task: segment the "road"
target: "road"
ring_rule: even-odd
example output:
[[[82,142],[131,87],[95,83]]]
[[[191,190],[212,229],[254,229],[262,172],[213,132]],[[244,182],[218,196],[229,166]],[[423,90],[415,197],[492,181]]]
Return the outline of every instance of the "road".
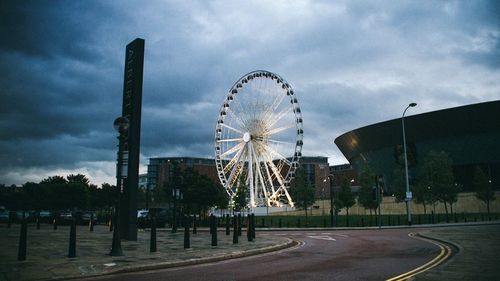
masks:
[[[214,263],[151,271],[147,271],[91,278],[87,280],[180,280],[184,281],[197,280],[216,280],[220,281],[241,280],[335,280],[385,280],[409,271],[426,263],[438,255],[440,251],[439,246],[409,236],[411,229],[370,229],[372,230],[318,231],[291,231],[257,232],[257,239],[264,239],[270,235],[277,235],[284,236],[299,242],[297,246],[277,252]]]

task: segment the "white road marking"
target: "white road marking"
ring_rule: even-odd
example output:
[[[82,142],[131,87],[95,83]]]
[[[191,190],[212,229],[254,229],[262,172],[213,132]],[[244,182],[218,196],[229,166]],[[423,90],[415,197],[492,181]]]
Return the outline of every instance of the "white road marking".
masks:
[[[309,238],[323,240],[332,241],[336,241],[336,239],[331,237],[332,236],[328,236],[324,235],[326,236],[306,236]]]

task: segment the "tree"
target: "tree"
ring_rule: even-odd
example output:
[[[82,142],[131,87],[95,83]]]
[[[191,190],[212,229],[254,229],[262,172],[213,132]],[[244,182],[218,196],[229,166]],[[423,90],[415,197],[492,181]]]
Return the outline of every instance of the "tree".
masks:
[[[368,165],[364,165],[361,170],[359,176],[360,188],[359,192],[358,201],[364,208],[370,210],[370,220],[372,215],[372,209],[376,210],[379,203],[375,197],[374,199],[374,192],[376,192],[374,184],[375,184],[375,175],[372,171]]]
[[[455,185],[452,167],[452,162],[447,153],[443,151],[439,152],[431,151],[426,157],[422,166],[421,179],[421,184],[430,188],[436,200],[444,203],[446,215],[448,218],[448,204],[452,204],[457,201],[457,197],[459,190],[458,186]]]
[[[234,206],[235,210],[240,212],[248,207],[248,187],[245,183],[243,178],[245,178],[243,175],[241,178],[240,176],[240,181],[236,191],[236,193],[233,199],[234,201]]]
[[[188,213],[195,213],[206,212],[209,208],[214,207],[225,208],[227,205],[228,199],[226,194],[222,187],[213,182],[211,179],[204,175],[200,175],[198,172],[191,168],[186,168],[182,173],[183,180],[181,185],[181,189],[183,193],[183,197],[182,202],[185,208]]]
[[[392,185],[393,194],[396,200],[396,202],[402,202],[405,200],[406,196],[406,185],[405,172],[404,167],[398,167],[393,170]]]
[[[88,186],[90,185],[90,181],[85,175],[81,174],[71,174],[66,177],[68,183],[80,183],[86,186]]]
[[[414,184],[412,189],[414,202],[418,204],[422,204],[424,208],[424,214],[427,214],[426,209],[427,204],[435,205],[436,199],[432,189],[431,188],[420,181],[415,184]]]
[[[487,213],[490,214],[490,202],[495,200],[495,194],[491,184],[487,176],[480,167],[477,166],[475,169],[473,179],[473,186],[476,193],[476,198],[484,202],[485,202],[487,209]]]
[[[349,212],[349,208],[353,206],[355,203],[355,197],[351,190],[351,185],[348,179],[344,178],[341,182],[341,187],[340,191],[338,195],[338,199],[340,200],[341,204],[346,210],[347,217],[347,221],[348,223]]]
[[[64,178],[64,177],[56,175],[57,176],[50,176],[47,178],[43,179],[40,183],[41,184],[65,184],[69,182]]]
[[[305,173],[303,169],[299,168],[296,172],[296,176],[294,182],[290,190],[290,193],[295,203],[298,208],[304,208],[306,216],[306,224],[307,222],[307,211],[308,207],[312,205],[315,201],[314,194],[314,189],[308,181],[307,181]]]

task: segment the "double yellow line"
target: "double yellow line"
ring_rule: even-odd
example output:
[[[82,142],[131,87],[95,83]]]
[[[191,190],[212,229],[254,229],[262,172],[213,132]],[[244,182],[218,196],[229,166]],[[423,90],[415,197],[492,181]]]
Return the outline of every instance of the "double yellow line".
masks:
[[[395,281],[406,280],[416,275],[424,272],[433,268],[442,263],[450,257],[452,253],[452,249],[448,245],[432,240],[416,236],[414,233],[410,233],[408,236],[422,240],[437,245],[440,249],[440,254],[427,263],[410,271],[386,280],[389,281]]]

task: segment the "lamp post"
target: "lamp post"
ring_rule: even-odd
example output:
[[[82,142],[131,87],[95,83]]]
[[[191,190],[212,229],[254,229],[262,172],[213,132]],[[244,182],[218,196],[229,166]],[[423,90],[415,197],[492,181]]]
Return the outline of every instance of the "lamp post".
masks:
[[[334,202],[333,185],[332,186],[333,179],[333,175],[328,175],[327,179],[324,179],[324,182],[326,182],[328,178],[329,183],[329,187],[330,203],[330,225],[333,227],[337,226],[336,225],[336,220],[334,220]],[[336,211],[335,214],[336,216]]]
[[[402,120],[403,142],[404,154],[405,166],[406,188],[406,199],[405,197],[408,220],[408,225],[412,225],[411,210],[411,205],[410,205],[412,197],[412,193],[410,192],[409,185],[408,169],[407,156],[406,141],[405,132],[404,117],[407,110],[411,107],[414,107],[418,104],[414,103],[410,103],[405,109],[402,116]]]
[[[117,190],[117,194],[114,219],[113,237],[112,246],[110,254],[112,256],[122,256],[123,254],[121,246],[120,229],[120,208],[121,194],[123,186],[123,179],[122,175],[123,163],[123,146],[129,126],[129,120],[125,117],[118,117],[114,122],[114,126],[115,130],[119,132],[118,141],[119,139],[118,148],[117,163],[116,174],[117,182],[116,186]]]
[[[173,207],[173,217],[172,228],[171,232],[174,233],[177,231],[177,201],[183,198],[181,191],[179,188],[174,188],[172,189]]]

